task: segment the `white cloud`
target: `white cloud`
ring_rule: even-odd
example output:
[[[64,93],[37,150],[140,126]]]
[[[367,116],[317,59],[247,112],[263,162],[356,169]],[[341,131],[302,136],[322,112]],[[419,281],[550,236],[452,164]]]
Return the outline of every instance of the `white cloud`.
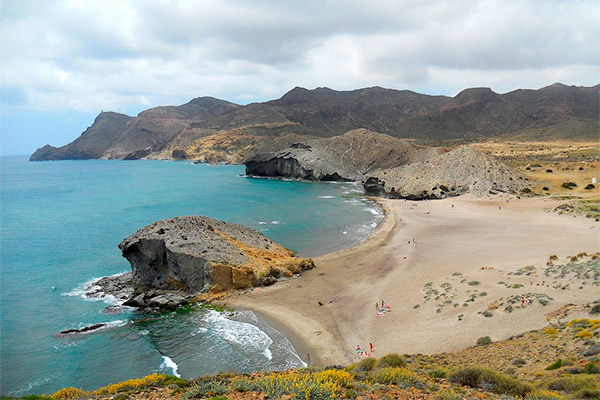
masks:
[[[337,89],[351,89],[374,85],[452,95],[467,87],[488,86],[502,93],[519,87],[536,88],[558,81],[568,84],[593,85],[598,83],[600,36],[597,29],[600,6],[596,1],[515,2],[495,1],[380,1],[368,3],[363,1],[252,2],[242,1],[65,1],[1,1],[0,34],[1,75],[0,82],[5,96],[16,93],[22,106],[34,109],[117,110],[142,109],[151,105],[182,103],[196,96],[209,95],[233,101],[245,102],[278,97],[296,85],[308,87],[327,86]]]

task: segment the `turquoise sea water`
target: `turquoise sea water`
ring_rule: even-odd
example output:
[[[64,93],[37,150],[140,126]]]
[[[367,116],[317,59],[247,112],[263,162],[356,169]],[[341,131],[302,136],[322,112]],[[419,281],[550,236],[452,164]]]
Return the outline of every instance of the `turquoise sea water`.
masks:
[[[226,314],[209,311],[196,311],[186,315],[168,314],[152,321],[140,322],[143,317],[131,311],[114,314],[102,313],[108,303],[83,297],[85,285],[93,279],[131,270],[116,245],[124,238],[153,221],[181,215],[198,214],[241,224],[258,230],[303,256],[315,256],[349,246],[367,237],[382,217],[375,205],[360,197],[361,187],[352,184],[294,182],[243,177],[244,166],[213,166],[161,161],[80,161],[28,162],[25,157],[2,157],[0,161],[1,173],[0,194],[1,228],[0,269],[0,342],[0,391],[2,395],[20,396],[52,392],[62,387],[73,386],[89,389],[155,372],[177,373],[188,378],[225,370],[249,371],[298,367],[302,362],[287,339],[248,311]],[[59,331],[110,322],[108,327],[89,334],[60,336]]]

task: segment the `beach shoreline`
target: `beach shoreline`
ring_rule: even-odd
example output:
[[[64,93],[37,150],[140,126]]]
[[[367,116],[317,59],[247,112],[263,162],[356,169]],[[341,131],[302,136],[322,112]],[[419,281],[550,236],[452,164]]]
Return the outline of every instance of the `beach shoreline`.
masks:
[[[373,357],[393,352],[430,354],[460,350],[473,345],[478,337],[489,335],[498,340],[546,325],[551,318],[547,314],[570,303],[582,305],[570,311],[583,313],[583,304],[593,300],[598,287],[582,285],[572,277],[568,289],[557,289],[558,281],[546,282],[542,271],[549,256],[555,254],[561,259],[583,252],[600,252],[600,224],[590,219],[563,215],[544,211],[559,203],[548,199],[524,198],[503,194],[479,198],[469,195],[440,200],[418,201],[374,199],[384,211],[384,218],[369,238],[348,248],[314,258],[316,267],[299,277],[227,299],[228,306],[246,308],[265,316],[287,334],[300,355],[309,347],[315,366],[352,363],[358,360],[353,350],[360,344],[363,349],[374,343]],[[504,311],[516,295],[534,301],[529,307],[516,305],[511,312]],[[391,312],[378,316],[374,306],[382,300],[392,305]],[[511,275],[528,265],[537,270],[534,276]],[[544,296],[551,298],[546,306],[537,301]],[[426,294],[437,290],[439,300]],[[512,285],[500,285],[503,279]],[[483,315],[486,310],[493,318]]]

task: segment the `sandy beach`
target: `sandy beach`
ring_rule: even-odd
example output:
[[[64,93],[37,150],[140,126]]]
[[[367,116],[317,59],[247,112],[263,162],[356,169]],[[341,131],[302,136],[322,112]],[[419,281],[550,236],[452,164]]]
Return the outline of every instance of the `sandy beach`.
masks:
[[[479,198],[468,196],[432,201],[379,200],[387,216],[369,239],[348,249],[315,258],[316,268],[298,277],[243,295],[235,295],[226,302],[229,306],[252,309],[274,321],[290,335],[302,358],[308,362],[305,352],[312,351],[311,360],[315,365],[347,364],[357,362],[356,345],[366,348],[372,343],[375,357],[390,353],[409,354],[457,351],[474,345],[478,337],[489,336],[495,341],[547,325],[549,320],[561,318],[567,309],[569,318],[585,314],[584,305],[600,298],[598,286],[578,268],[569,268],[569,258],[583,252],[590,254],[600,251],[600,223],[582,216],[575,217],[546,211],[559,203],[543,198],[518,199],[508,195]],[[376,303],[381,307],[382,300],[391,307],[389,312],[377,312]],[[552,254],[558,258],[550,266],[546,263]],[[580,263],[590,258],[581,256]]]

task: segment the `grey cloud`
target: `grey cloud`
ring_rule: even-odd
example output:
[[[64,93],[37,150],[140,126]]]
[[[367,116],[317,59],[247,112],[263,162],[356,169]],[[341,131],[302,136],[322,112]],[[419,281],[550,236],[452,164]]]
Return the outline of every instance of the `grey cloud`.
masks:
[[[151,1],[140,0],[83,2],[66,0],[58,2],[36,1],[1,2],[0,27],[2,65],[1,86],[17,88],[31,107],[51,108],[64,107],[79,109],[137,108],[188,100],[194,96],[209,95],[242,102],[278,97],[296,85],[309,87],[326,86],[341,90],[377,85],[403,89],[422,90],[439,94],[451,94],[465,87],[485,85],[499,91],[525,87],[539,87],[559,79],[568,84],[594,85],[598,77],[600,38],[596,29],[600,6],[594,1],[518,2],[490,1],[347,1]],[[3,92],[3,97],[12,97],[10,90]]]

